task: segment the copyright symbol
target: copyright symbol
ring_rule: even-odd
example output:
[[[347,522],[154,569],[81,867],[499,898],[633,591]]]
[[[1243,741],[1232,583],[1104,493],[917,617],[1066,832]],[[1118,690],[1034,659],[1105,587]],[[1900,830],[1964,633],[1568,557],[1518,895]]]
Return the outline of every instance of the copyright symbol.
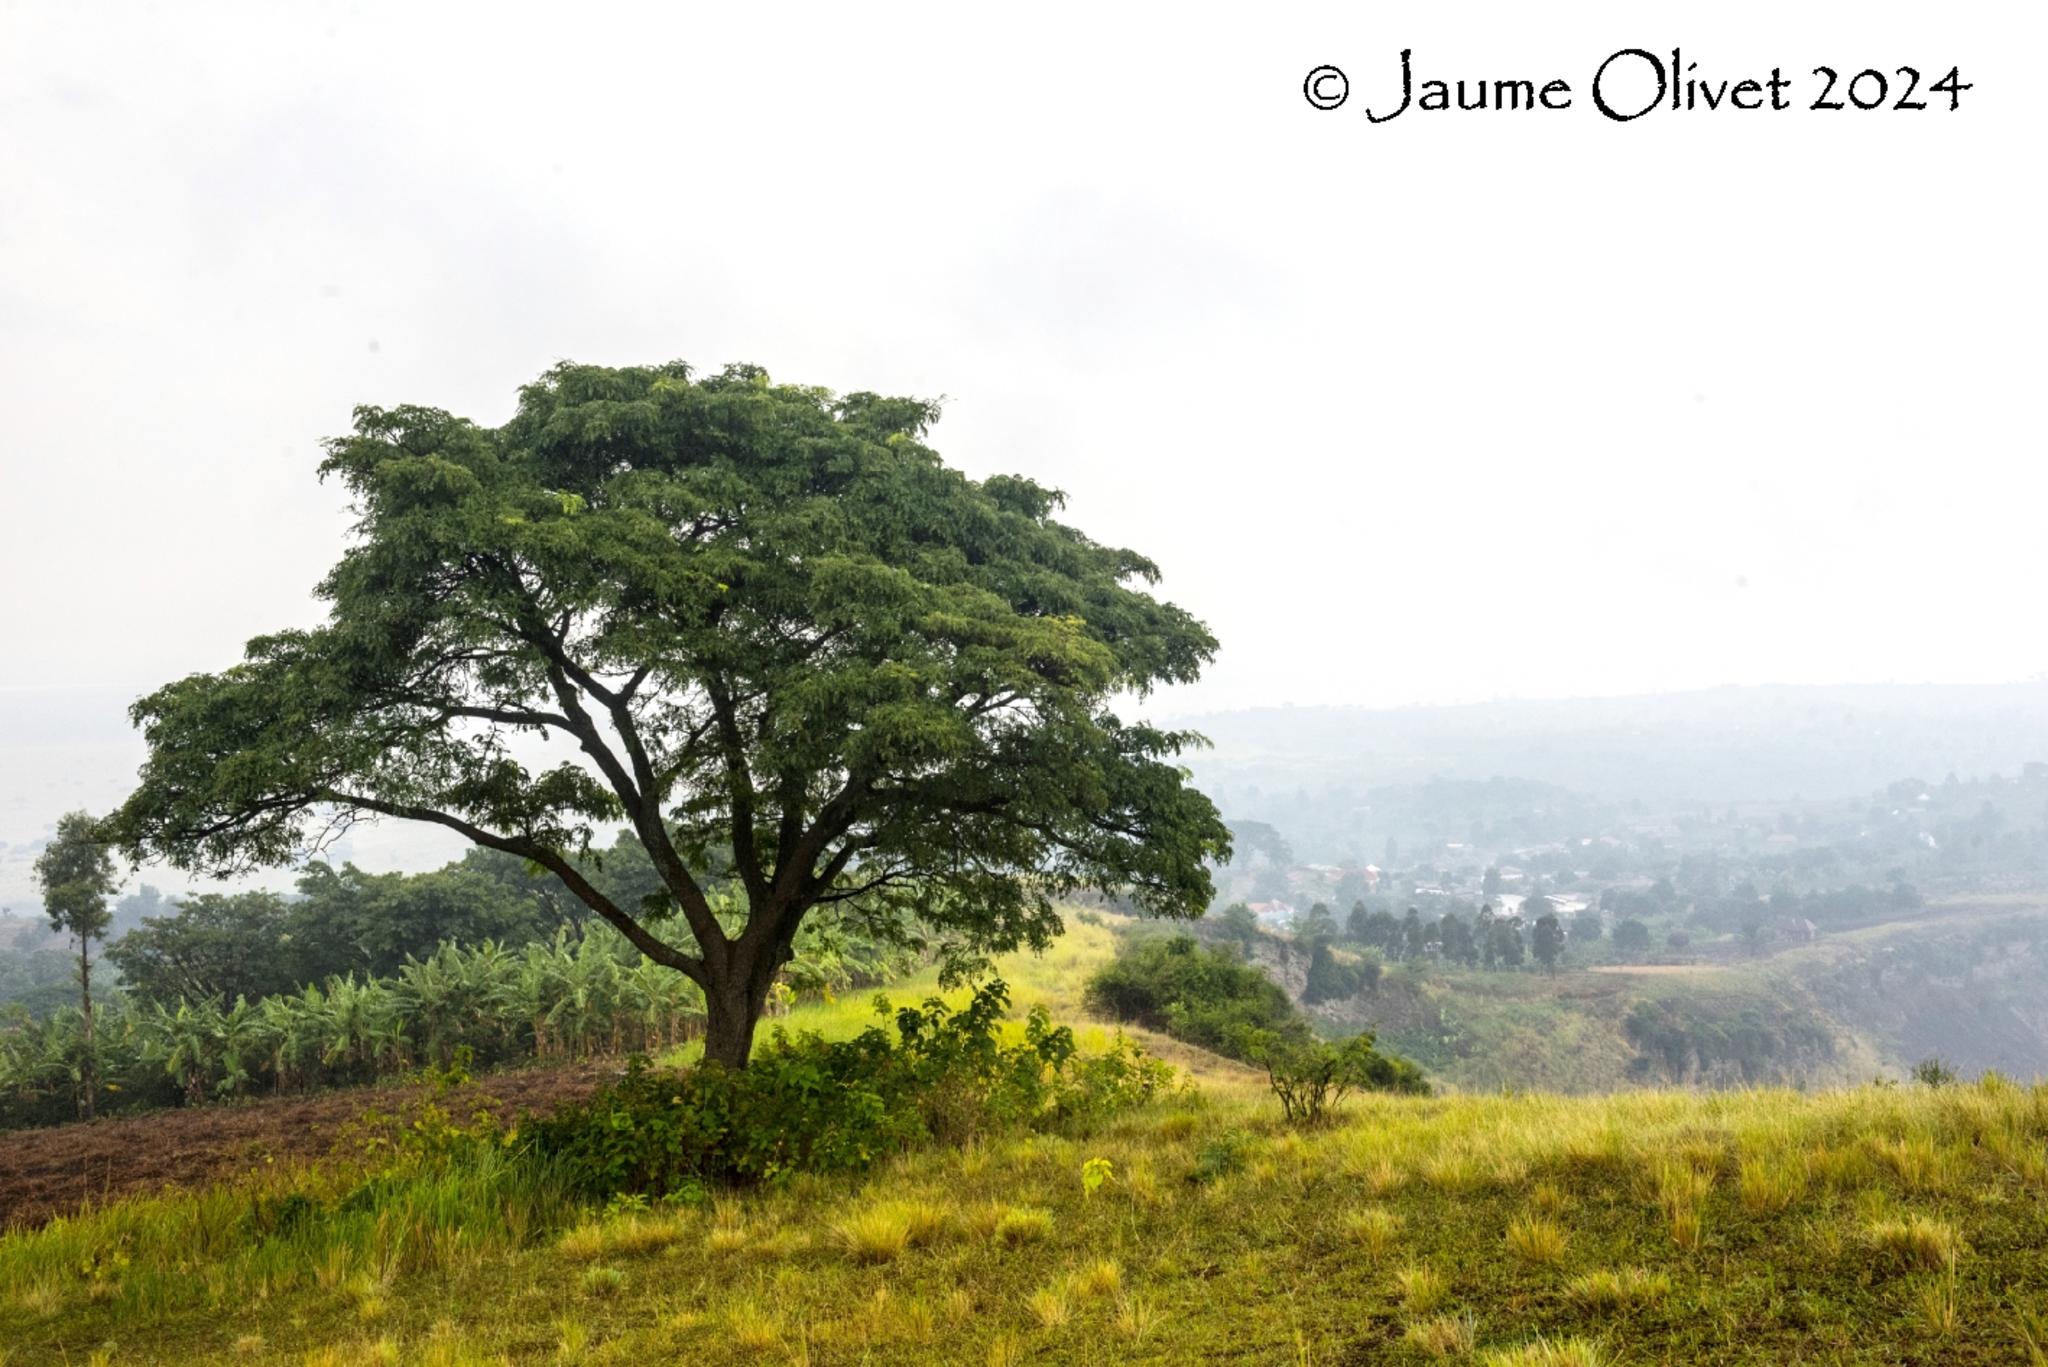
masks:
[[[1348,79],[1340,69],[1328,64],[1317,66],[1309,72],[1303,83],[1303,94],[1311,106],[1320,110],[1333,110],[1342,105],[1349,96]]]

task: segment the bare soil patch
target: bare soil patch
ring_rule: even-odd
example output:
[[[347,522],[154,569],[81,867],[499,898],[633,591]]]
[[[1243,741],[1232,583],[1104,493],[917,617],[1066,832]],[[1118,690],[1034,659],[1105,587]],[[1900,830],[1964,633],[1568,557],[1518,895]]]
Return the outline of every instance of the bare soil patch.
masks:
[[[0,1134],[0,1228],[36,1226],[94,1204],[171,1187],[201,1187],[270,1163],[313,1160],[331,1155],[366,1112],[394,1113],[434,1094],[430,1086],[391,1084],[288,1097],[210,1105]],[[547,1111],[564,1102],[587,1096],[602,1082],[619,1076],[621,1065],[606,1060],[562,1067],[518,1069],[484,1076],[451,1090],[440,1102],[459,1118],[487,1106],[505,1119]]]

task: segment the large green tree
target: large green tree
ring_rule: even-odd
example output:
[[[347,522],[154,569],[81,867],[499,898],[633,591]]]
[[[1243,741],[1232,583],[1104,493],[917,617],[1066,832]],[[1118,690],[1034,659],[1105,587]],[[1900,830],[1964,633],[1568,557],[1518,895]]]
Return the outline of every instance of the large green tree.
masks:
[[[91,986],[92,945],[106,933],[113,916],[107,902],[122,882],[111,849],[100,823],[81,810],[60,817],[54,837],[34,861],[33,872],[41,890],[44,910],[56,932],[71,936],[76,943],[80,1004],[83,1022],[79,1082],[80,1113],[85,1120],[94,1117],[97,1089],[97,1048]]]
[[[152,917],[108,945],[107,957],[119,971],[124,987],[134,997],[168,1006],[184,999],[230,1003],[238,996],[253,1001],[265,996],[286,993],[320,976],[309,963],[309,946],[291,933],[293,908],[275,892],[255,890],[231,894],[209,893],[183,897],[172,915]]]
[[[1199,737],[1120,718],[1118,702],[1197,675],[1216,645],[1197,619],[1147,593],[1155,565],[1056,521],[1061,495],[1021,477],[967,478],[924,443],[937,409],[922,401],[777,384],[751,366],[700,378],[677,364],[625,370],[563,364],[524,389],[512,420],[493,429],[427,407],[360,408],[353,434],[331,442],[321,470],[345,484],[360,511],[355,540],[319,588],[330,609],[324,626],[255,638],[237,667],[172,683],[135,705],[150,755],[116,825],[131,852],[221,874],[304,857],[331,831],[368,816],[430,822],[547,870],[647,955],[697,981],[707,995],[707,1057],[743,1067],[764,1001],[806,915],[819,906],[914,912],[941,934],[956,960],[1047,940],[1059,927],[1054,898],[1085,885],[1120,889],[1153,914],[1197,915],[1212,896],[1207,862],[1228,857],[1229,833],[1177,760]],[[647,853],[661,886],[632,905],[610,897],[578,867],[597,829],[623,820]],[[731,899],[706,892],[713,869],[737,889]]]

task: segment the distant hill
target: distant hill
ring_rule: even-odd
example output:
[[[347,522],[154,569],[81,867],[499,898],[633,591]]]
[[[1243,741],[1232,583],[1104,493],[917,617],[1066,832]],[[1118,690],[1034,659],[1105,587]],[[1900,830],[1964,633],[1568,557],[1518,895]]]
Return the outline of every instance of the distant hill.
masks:
[[[1379,852],[1336,849],[1339,831],[1356,831],[1358,823],[1332,817],[1369,803],[1408,805],[1395,793],[1438,798],[1428,780],[1526,780],[1568,791],[1553,800],[1670,805],[1861,796],[1902,777],[2015,773],[2028,761],[2048,761],[2048,682],[2004,686],[1912,686],[1732,688],[1632,698],[1510,702],[1393,710],[1335,707],[1263,708],[1178,719],[1210,736],[1216,748],[1191,760],[1197,779],[1231,817],[1271,821],[1307,859]],[[29,912],[37,902],[28,867],[59,814],[77,807],[103,811],[126,795],[145,749],[125,717],[138,689],[0,691],[0,906]],[[373,868],[431,868],[460,852],[452,837],[391,823],[361,830],[347,856]],[[181,881],[158,871],[151,879],[174,889]]]

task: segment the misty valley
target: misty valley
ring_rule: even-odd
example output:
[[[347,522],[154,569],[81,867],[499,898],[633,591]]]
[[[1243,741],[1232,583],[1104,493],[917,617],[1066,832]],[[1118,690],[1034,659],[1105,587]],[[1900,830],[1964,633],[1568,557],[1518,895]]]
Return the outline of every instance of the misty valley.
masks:
[[[1237,941],[1331,1030],[1375,1029],[1383,1041],[1464,1086],[1604,1090],[1637,1085],[1824,1086],[1906,1076],[1929,1059],[1972,1076],[1989,1069],[2025,1077],[2048,1071],[2048,1023],[2037,1006],[2048,991],[2040,878],[2048,859],[2048,770],[2033,764],[2011,779],[1934,783],[1907,778],[1861,800],[1660,812],[1638,802],[1602,807],[1549,784],[1452,780],[1368,791],[1366,806],[1393,829],[1376,859],[1302,860],[1277,827],[1245,822],[1253,858],[1226,883],[1234,904],[1202,925]]]

